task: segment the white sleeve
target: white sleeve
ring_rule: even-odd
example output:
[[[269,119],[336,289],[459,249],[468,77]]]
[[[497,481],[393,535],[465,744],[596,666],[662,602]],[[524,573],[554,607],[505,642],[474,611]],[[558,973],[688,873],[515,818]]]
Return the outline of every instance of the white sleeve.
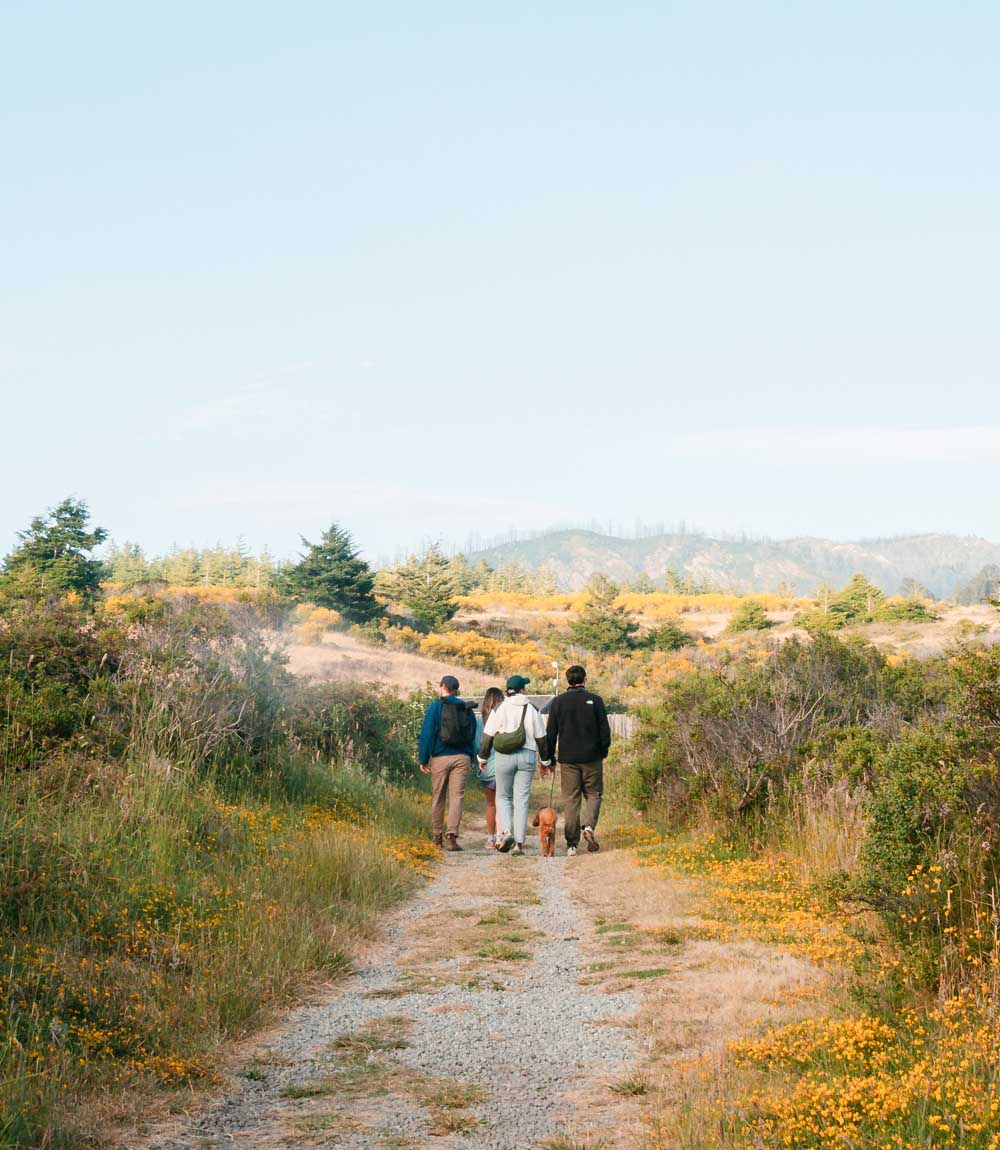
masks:
[[[500,722],[499,715],[500,707],[495,707],[491,712],[484,725],[484,736],[494,736],[500,731]]]
[[[538,710],[532,704],[534,732],[533,738],[539,739],[546,736],[547,732],[547,723]]]

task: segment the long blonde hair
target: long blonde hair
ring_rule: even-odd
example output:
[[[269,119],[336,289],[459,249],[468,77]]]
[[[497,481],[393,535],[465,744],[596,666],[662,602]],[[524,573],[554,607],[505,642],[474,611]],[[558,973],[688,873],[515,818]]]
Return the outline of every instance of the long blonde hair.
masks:
[[[485,693],[481,706],[481,713],[484,723],[489,716],[493,709],[504,700],[504,694],[499,688],[491,687]]]

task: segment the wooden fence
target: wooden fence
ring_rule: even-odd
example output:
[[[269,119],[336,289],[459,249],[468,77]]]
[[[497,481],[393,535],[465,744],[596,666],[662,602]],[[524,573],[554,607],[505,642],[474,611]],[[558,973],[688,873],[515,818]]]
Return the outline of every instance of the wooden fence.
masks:
[[[608,716],[610,726],[613,737],[618,738],[627,738],[632,736],[636,732],[638,725],[638,719],[636,715],[615,713]]]

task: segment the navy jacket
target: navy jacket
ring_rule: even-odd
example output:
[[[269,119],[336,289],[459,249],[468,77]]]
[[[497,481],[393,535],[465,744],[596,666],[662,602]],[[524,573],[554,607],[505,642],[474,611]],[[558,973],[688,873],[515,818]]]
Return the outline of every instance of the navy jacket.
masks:
[[[473,740],[465,747],[457,747],[443,744],[439,738],[441,711],[442,705],[466,705],[462,699],[455,695],[433,700],[428,707],[424,717],[419,740],[419,761],[421,765],[427,765],[432,757],[462,754],[467,754],[472,760],[476,754],[476,748]]]

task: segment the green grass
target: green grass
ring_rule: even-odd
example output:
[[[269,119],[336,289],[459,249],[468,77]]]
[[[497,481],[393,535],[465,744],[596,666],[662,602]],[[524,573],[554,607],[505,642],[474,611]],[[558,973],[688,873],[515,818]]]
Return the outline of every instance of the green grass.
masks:
[[[520,948],[510,943],[499,941],[491,941],[474,952],[477,957],[504,962],[522,961],[531,959],[531,952]]]
[[[659,978],[670,972],[665,968],[651,968],[649,969],[641,969],[621,971],[617,974],[617,978],[637,980]]]
[[[145,1088],[209,1080],[221,1042],[253,1029],[315,972],[334,974],[349,970],[351,949],[380,912],[412,891],[424,858],[408,844],[426,839],[426,800],[418,792],[387,787],[351,769],[299,771],[295,798],[247,794],[243,798],[155,763],[146,768],[73,761],[5,777],[0,790],[0,1028],[18,1042],[0,1042],[0,1148],[22,1150],[44,1145],[61,1150],[92,1143],[90,1123],[100,1124],[99,1111],[86,1102],[105,1081],[118,1080],[137,1101]]]
[[[287,1099],[296,1100],[327,1096],[337,1091],[337,1083],[332,1079],[299,1084],[291,1084],[283,1088],[280,1092],[280,1096]]]
[[[609,1086],[609,1090],[614,1094],[621,1097],[637,1097],[646,1095],[649,1090],[649,1084],[645,1078],[637,1074],[631,1074]]]

